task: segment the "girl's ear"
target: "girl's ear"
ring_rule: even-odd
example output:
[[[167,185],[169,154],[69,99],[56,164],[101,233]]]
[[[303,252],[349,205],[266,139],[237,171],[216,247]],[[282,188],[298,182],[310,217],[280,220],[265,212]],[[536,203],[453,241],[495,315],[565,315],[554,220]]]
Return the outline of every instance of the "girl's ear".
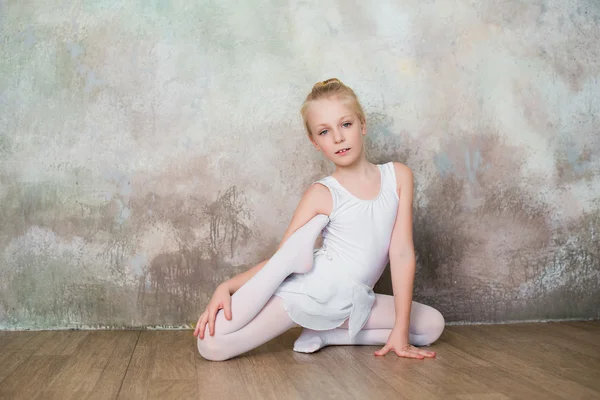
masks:
[[[361,123],[362,130],[362,134],[363,136],[366,135],[367,131],[366,130],[366,123],[364,122]]]

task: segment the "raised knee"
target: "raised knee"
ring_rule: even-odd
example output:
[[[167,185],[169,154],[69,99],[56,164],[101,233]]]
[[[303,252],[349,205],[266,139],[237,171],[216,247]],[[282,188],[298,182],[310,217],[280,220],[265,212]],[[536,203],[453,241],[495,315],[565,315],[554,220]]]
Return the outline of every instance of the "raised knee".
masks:
[[[427,346],[435,342],[441,335],[445,327],[445,320],[442,314],[438,310],[428,306],[426,313],[415,328],[412,339],[414,345],[423,346]]]
[[[442,334],[445,327],[445,320],[441,312],[436,309],[432,309],[431,314],[428,325],[429,340],[430,344],[436,341]]]
[[[211,361],[223,361],[229,358],[225,351],[225,348],[220,339],[219,336],[211,336],[207,331],[203,339],[197,338],[197,347],[200,354],[204,359]]]

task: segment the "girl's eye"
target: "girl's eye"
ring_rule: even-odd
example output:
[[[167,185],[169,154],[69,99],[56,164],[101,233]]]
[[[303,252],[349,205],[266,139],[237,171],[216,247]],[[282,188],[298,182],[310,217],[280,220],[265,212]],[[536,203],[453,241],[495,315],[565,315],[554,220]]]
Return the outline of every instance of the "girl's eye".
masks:
[[[319,133],[319,135],[321,135],[325,132],[327,132],[327,130],[324,130]]]
[[[343,126],[349,125],[348,126],[348,127],[352,125],[352,123],[348,122],[346,123],[344,123]]]

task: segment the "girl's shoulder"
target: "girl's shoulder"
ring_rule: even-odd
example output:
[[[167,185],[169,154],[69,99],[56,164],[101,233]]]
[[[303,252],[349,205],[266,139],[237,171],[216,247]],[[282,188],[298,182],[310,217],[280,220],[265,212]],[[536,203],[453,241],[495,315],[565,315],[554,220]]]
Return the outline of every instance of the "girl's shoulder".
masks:
[[[394,169],[394,172],[398,175],[412,175],[412,170],[407,165],[400,162],[395,161],[391,161],[393,162],[389,162],[393,165]]]
[[[311,208],[318,214],[324,214],[328,215],[331,213],[333,205],[333,198],[330,189],[326,185],[328,176],[314,182],[306,189],[302,199],[311,206]]]
[[[407,165],[400,162],[393,161],[393,169],[396,181],[397,189],[399,190],[403,187],[407,187],[408,185],[412,189],[414,178],[412,170]]]

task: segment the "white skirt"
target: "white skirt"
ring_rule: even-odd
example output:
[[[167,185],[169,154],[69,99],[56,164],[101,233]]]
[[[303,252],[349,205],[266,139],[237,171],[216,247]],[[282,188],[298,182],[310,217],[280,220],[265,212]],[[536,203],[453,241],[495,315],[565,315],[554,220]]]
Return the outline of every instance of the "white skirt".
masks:
[[[286,278],[274,294],[284,300],[284,308],[292,320],[302,327],[314,330],[329,330],[341,326],[349,317],[349,335],[351,340],[364,327],[370,315],[375,299],[373,288],[351,278],[337,261],[323,249],[315,249],[314,254],[314,266],[308,273],[302,274],[293,273]]]

